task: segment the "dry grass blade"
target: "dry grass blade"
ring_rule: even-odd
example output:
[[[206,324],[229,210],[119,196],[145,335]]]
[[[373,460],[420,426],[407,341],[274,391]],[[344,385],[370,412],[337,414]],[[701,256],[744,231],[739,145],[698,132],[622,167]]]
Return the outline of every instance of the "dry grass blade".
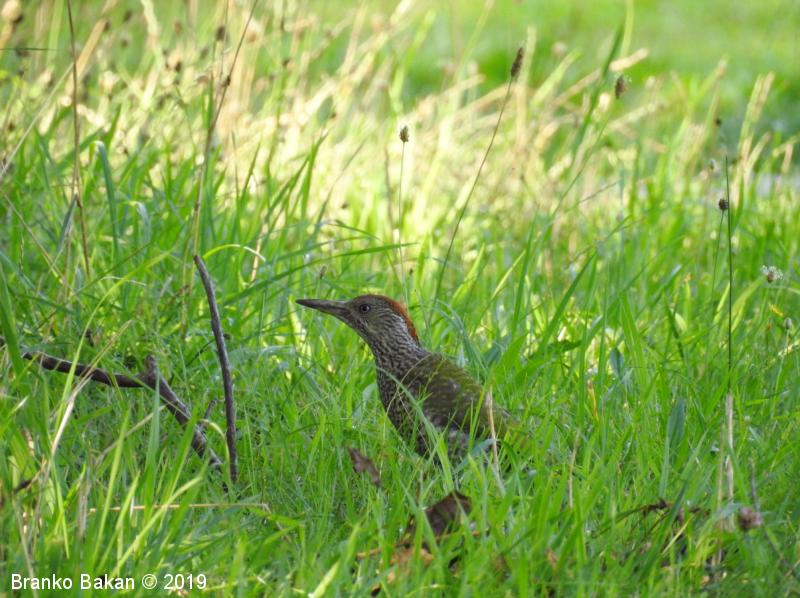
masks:
[[[505,110],[510,98],[512,86],[520,70],[524,53],[523,49],[519,47],[510,74],[511,75],[507,85],[505,93],[489,143],[484,153],[469,191],[462,207],[458,214],[439,273],[436,284],[434,296],[434,302],[437,301],[440,295],[442,280],[451,255],[455,239],[464,216],[481,176],[482,172],[495,141]]]
[[[80,143],[80,134],[78,112],[78,78],[77,55],[75,43],[75,35],[72,11],[72,3],[68,0],[67,5],[69,24],[72,59],[72,78],[73,82],[71,103],[72,103],[74,138],[74,156],[71,189],[71,200],[76,203],[78,210],[83,257],[86,276],[90,277],[91,270],[89,256],[84,205],[81,197],[79,159]]]
[[[184,328],[188,310],[188,298],[191,294],[193,279],[187,276],[188,272],[188,249],[193,255],[198,252],[199,242],[200,207],[205,189],[206,179],[208,172],[213,139],[222,109],[245,38],[247,30],[252,19],[259,0],[255,0],[252,5],[238,41],[228,73],[220,83],[221,88],[217,102],[212,91],[211,115],[206,131],[203,153],[202,165],[198,172],[197,191],[191,217],[191,235],[184,254],[184,262],[183,275],[184,279],[189,278],[187,282],[189,291],[184,297],[182,313],[182,329]],[[220,42],[225,40],[225,28],[223,25]],[[222,75],[222,62],[220,66]],[[216,38],[220,38],[219,32]]]
[[[267,503],[249,503],[245,502],[233,503],[208,503],[191,503],[187,504],[177,503],[145,505],[139,504],[128,507],[114,506],[108,508],[109,512],[120,512],[124,510],[137,511],[143,511],[147,509],[155,509],[175,510],[184,508],[198,510],[231,509],[258,509],[270,514],[273,513]],[[98,508],[92,507],[87,510],[90,515],[98,512]]]

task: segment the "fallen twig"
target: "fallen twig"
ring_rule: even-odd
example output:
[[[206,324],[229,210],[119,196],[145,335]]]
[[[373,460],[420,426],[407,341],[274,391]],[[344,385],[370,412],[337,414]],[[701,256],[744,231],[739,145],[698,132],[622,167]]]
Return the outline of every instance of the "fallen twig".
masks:
[[[233,394],[233,386],[229,361],[222,329],[219,314],[214,288],[204,262],[199,255],[194,255],[194,260],[206,292],[209,306],[212,329],[215,339],[222,373],[226,415],[226,438],[229,454],[230,476],[232,481],[236,482],[238,475],[238,461],[236,447],[236,418]]]
[[[149,388],[157,391],[162,401],[166,407],[183,427],[188,426],[192,418],[190,409],[173,391],[158,370],[154,357],[150,356],[146,357],[146,371],[134,377],[122,374],[110,373],[106,371],[89,365],[72,362],[40,352],[25,351],[22,358],[38,363],[43,369],[64,373],[68,373],[74,368],[75,375],[79,378],[86,378],[109,386],[123,388]],[[195,424],[193,431],[191,446],[202,459],[207,456],[211,469],[218,469],[223,463],[212,449],[208,447],[205,433]]]

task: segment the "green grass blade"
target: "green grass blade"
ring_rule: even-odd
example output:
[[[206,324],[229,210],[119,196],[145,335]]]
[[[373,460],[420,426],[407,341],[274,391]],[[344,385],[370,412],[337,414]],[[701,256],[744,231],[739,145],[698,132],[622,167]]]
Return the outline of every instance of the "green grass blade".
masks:
[[[5,274],[3,267],[2,260],[0,260],[0,331],[2,331],[5,343],[11,357],[12,364],[16,374],[21,375],[24,369],[24,364],[21,351],[18,340],[17,329],[12,308],[12,304]]]

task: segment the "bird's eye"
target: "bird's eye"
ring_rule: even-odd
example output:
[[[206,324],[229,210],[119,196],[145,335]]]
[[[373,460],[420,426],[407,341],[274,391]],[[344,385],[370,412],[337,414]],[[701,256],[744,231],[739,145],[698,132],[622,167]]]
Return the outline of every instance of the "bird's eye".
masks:
[[[363,313],[367,313],[370,311],[371,307],[369,304],[361,304],[359,307],[360,312]]]

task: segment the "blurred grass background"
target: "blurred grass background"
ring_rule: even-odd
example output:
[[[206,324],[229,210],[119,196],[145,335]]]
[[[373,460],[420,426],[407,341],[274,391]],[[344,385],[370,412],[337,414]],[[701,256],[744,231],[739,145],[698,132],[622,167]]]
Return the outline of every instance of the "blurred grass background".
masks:
[[[420,55],[433,57],[430,61],[416,61],[409,69],[408,97],[436,90],[442,69],[453,56],[459,56],[468,48],[479,72],[486,77],[486,88],[497,86],[505,80],[508,59],[532,26],[536,31],[536,52],[540,54],[533,70],[533,82],[547,76],[565,51],[578,51],[578,64],[585,67],[603,59],[606,44],[616,28],[627,20],[630,28],[625,42],[628,49],[646,48],[649,57],[625,72],[639,85],[649,77],[674,76],[687,81],[702,79],[722,61],[728,66],[722,88],[721,111],[731,117],[726,130],[735,131],[741,123],[742,101],[758,74],[774,71],[778,80],[765,115],[767,125],[784,134],[797,131],[800,125],[795,107],[800,91],[800,4],[792,0],[766,0],[762,2],[728,2],[717,0],[698,2],[679,0],[675,2],[604,0],[588,3],[533,0],[512,0],[489,3],[423,2],[415,4],[420,11],[431,10],[436,14],[430,36],[423,42]],[[339,10],[329,4],[320,14],[334,18]],[[376,3],[376,11],[386,11],[386,4]]]
[[[2,8],[0,180],[0,324],[7,343],[0,356],[1,573],[47,574],[205,573],[215,593],[365,594],[378,584],[389,592],[467,593],[478,586],[498,595],[789,593],[798,589],[798,345],[797,96],[798,2],[547,2],[256,3],[218,2],[129,0],[73,3],[77,88],[73,89],[71,30],[65,1],[8,2]],[[348,297],[369,290],[405,298],[425,346],[456,358],[531,430],[532,443],[499,482],[481,461],[472,461],[455,473],[417,459],[388,426],[377,399],[371,358],[348,329],[296,309],[292,299],[304,296]],[[189,440],[150,393],[88,385],[18,360],[18,345],[135,374],[150,353],[199,419],[221,389],[206,303],[190,258],[203,253],[215,282],[229,339],[237,397],[241,478],[233,495],[190,451]],[[391,557],[408,520],[456,486],[472,499],[475,536],[465,527],[405,568]],[[385,491],[377,491],[352,471],[345,448],[354,445],[378,462]],[[727,268],[728,231],[717,201],[726,195],[725,156],[730,158],[734,272]],[[746,533],[735,521],[743,506],[761,509],[764,526]],[[224,418],[218,404],[206,431],[224,457]],[[518,45],[527,48],[522,73],[506,94],[509,70]],[[727,301],[732,293],[734,371],[728,375]],[[663,498],[675,507],[644,515],[622,515]],[[497,136],[473,195],[470,190],[495,129]],[[723,409],[729,384],[735,397],[732,414]],[[761,269],[769,264],[782,275],[768,282]],[[727,490],[726,462],[733,463],[733,494]],[[727,415],[734,424],[733,447],[727,446]],[[397,139],[403,125],[411,129],[408,145]],[[355,553],[374,548],[381,554],[360,560]]]

